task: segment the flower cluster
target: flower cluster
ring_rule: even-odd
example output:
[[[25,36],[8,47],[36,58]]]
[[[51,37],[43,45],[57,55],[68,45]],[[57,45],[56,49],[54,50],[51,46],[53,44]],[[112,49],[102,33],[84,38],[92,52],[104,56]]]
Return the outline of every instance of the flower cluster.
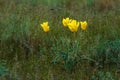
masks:
[[[74,20],[67,18],[65,20],[64,18],[62,22],[64,27],[68,27],[69,28],[71,32],[77,32],[78,30],[79,25],[81,24],[81,28],[82,30],[86,30],[87,26],[87,22],[85,21],[81,22],[83,21],[77,22],[79,21],[72,19]]]
[[[76,20],[68,18],[63,19],[65,18],[63,18],[62,22],[64,27],[68,27],[71,32],[77,32],[79,27],[79,25],[81,25],[81,29],[84,30],[86,30],[87,26],[87,22],[85,21],[82,22],[82,21],[79,22]],[[44,22],[41,24],[40,25],[43,29],[44,32],[49,32],[50,28],[48,24],[48,22]]]

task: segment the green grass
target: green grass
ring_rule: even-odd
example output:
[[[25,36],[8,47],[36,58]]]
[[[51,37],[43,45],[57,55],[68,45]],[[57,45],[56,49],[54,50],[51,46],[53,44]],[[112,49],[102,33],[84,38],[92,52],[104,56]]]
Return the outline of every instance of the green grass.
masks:
[[[112,9],[106,7],[102,9],[102,8],[93,4],[100,4],[90,0],[64,0],[66,1],[59,0],[48,2],[50,0],[20,0],[22,1],[14,0],[0,0],[0,80],[98,80],[102,80],[102,78],[103,77],[107,77],[103,79],[104,80],[119,80],[120,78],[119,76],[120,74],[116,72],[118,69],[120,62],[119,63],[120,47],[119,49],[120,43],[120,14],[120,5],[118,4],[119,0],[113,1]],[[63,27],[62,22],[62,18],[70,17],[79,21],[87,20],[88,24],[87,30],[83,31],[79,28],[78,32],[74,33],[70,32],[68,28]],[[40,26],[40,22],[41,23],[48,20],[50,27],[50,31],[47,33],[44,32]]]

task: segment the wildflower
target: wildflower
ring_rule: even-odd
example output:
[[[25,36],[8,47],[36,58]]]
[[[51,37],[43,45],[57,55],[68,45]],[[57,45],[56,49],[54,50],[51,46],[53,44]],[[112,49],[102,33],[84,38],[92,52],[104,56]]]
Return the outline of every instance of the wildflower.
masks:
[[[87,24],[87,22],[85,20],[84,22],[80,22],[81,24],[81,28],[82,30],[86,30]]]
[[[71,32],[77,32],[79,26],[79,22],[75,21],[77,20],[73,20],[68,24],[68,28],[69,28]]]
[[[44,31],[44,32],[48,32],[49,31],[49,27],[48,22],[42,22],[44,23],[40,24]]]
[[[63,19],[62,22],[64,26],[65,27],[69,26],[68,25],[71,21],[71,19],[67,18],[65,19]]]

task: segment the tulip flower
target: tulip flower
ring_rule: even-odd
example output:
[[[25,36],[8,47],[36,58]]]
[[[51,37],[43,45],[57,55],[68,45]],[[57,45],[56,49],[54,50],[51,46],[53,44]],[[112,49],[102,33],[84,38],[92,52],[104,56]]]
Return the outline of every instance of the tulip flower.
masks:
[[[44,31],[44,32],[48,32],[49,31],[49,27],[48,22],[42,22],[44,23],[40,24]]]
[[[68,24],[68,28],[69,28],[71,32],[77,32],[79,26],[79,22],[75,21],[77,20],[73,20]]]
[[[81,28],[82,30],[86,30],[87,26],[87,22],[85,20],[84,22],[80,22],[81,24]]]
[[[65,19],[63,19],[62,22],[64,26],[65,27],[69,26],[68,25],[71,21],[71,19],[67,18]]]

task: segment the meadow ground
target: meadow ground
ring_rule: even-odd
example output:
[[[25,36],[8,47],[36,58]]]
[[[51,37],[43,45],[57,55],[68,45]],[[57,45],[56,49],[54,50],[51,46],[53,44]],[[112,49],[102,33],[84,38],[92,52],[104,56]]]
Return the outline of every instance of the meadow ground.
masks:
[[[0,0],[0,80],[120,80],[120,22],[120,0]],[[62,19],[68,17],[71,19],[74,19],[78,21],[87,21],[88,25],[86,30],[82,30],[79,26],[78,32],[71,32],[68,28],[63,26]],[[49,22],[50,30],[48,33],[44,32],[40,24],[47,21]]]

